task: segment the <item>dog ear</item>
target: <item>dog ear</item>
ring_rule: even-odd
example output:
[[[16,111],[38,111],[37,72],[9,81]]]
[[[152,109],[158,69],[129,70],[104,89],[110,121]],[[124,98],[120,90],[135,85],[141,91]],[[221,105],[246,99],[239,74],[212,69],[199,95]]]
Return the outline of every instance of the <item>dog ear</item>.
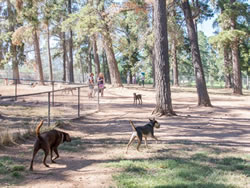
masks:
[[[153,121],[153,120],[149,118],[149,121]]]

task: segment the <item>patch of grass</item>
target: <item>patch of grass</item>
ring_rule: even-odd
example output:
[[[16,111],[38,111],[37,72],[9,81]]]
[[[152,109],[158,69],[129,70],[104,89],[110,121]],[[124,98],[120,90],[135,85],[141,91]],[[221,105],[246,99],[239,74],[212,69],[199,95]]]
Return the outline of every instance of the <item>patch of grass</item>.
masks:
[[[5,156],[4,157],[0,157],[0,184],[4,184],[9,185],[14,184],[21,180],[25,171],[25,166],[18,164],[9,157]]]
[[[107,163],[107,167],[117,168],[120,171],[112,176],[118,187],[154,187],[161,188],[159,187],[170,188],[232,188],[245,187],[250,180],[250,165],[248,161],[239,157],[232,157],[228,156],[224,157],[219,156],[217,157],[212,156],[207,152],[194,153],[190,151],[187,156],[179,157],[181,156],[174,156],[162,158],[143,159],[133,160],[121,160],[117,162],[113,162]]]
[[[84,144],[83,139],[82,141],[80,137],[74,137],[76,138],[71,138],[71,142],[65,142],[59,146],[59,150],[64,150],[70,152],[79,152],[84,149],[83,144]]]

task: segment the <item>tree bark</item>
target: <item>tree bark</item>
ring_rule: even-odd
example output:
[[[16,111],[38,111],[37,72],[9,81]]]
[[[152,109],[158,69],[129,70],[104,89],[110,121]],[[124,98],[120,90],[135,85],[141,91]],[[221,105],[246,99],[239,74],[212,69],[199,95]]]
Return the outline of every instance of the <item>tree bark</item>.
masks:
[[[91,49],[91,43],[89,40],[88,49],[87,59],[88,67],[88,72],[91,73],[92,73],[92,64],[91,51],[92,47]]]
[[[50,76],[50,80],[52,83],[53,79],[53,74],[52,61],[50,47],[50,36],[49,23],[47,23],[47,46],[48,54],[49,62]]]
[[[103,66],[103,70],[105,78],[105,82],[110,84],[111,82],[110,75],[108,67],[108,65],[106,55],[104,50],[102,54],[103,64],[102,62]]]
[[[173,110],[172,105],[170,85],[169,67],[168,46],[167,24],[166,5],[166,1],[160,0],[155,0],[154,7],[154,21],[155,43],[155,68],[156,90],[156,106],[153,112],[154,113],[161,115],[175,115],[175,112]]]
[[[107,25],[105,25],[105,32],[103,33],[104,43],[104,47],[107,58],[107,60],[109,68],[111,80],[111,84],[115,87],[122,87],[122,84],[118,67],[115,57],[112,44],[112,40],[110,36],[109,30]]]
[[[236,40],[234,44],[233,42],[232,49],[232,54],[233,70],[233,92],[234,94],[243,95],[242,90],[242,83],[241,72],[239,56],[239,48],[238,43]]]
[[[96,37],[97,36],[93,35],[92,38],[93,53],[94,57],[95,69],[95,74],[98,75],[99,75],[100,71],[100,63],[98,54],[97,50],[98,52],[97,48]]]
[[[231,66],[230,53],[229,55],[230,51],[225,45],[224,50],[224,72],[225,84],[225,88],[232,88],[231,75],[231,68],[232,70]]]
[[[154,48],[153,48],[151,56],[152,66],[152,72],[153,76],[152,74],[153,78],[153,88],[155,88],[155,81],[156,83],[155,78],[155,52]]]
[[[33,37],[35,52],[35,56],[37,68],[39,74],[40,82],[43,86],[44,84],[44,82],[43,71],[41,57],[40,52],[39,37],[38,37],[36,29],[34,29],[33,33]]]
[[[173,85],[175,86],[179,86],[178,71],[178,64],[177,59],[177,55],[176,51],[177,53],[176,43],[175,38],[172,42],[172,50],[171,48],[172,52],[172,56],[173,70]]]
[[[232,48],[232,55],[233,73],[233,92],[234,94],[243,95],[242,90],[242,85],[241,70],[239,56],[239,43],[238,39],[236,39],[231,46]],[[231,19],[231,30],[235,30],[236,28],[236,18],[233,16]],[[236,1],[237,0],[230,0],[230,3],[233,5]]]
[[[68,61],[69,65],[68,63],[69,78],[69,82],[75,83],[74,82],[74,77],[73,62],[73,33],[71,29],[70,28],[69,35],[70,35],[69,38],[69,63]],[[71,0],[68,0],[68,11],[70,15],[72,13]]]
[[[12,65],[13,75],[14,83],[20,84],[20,79],[19,70],[18,63],[19,65],[17,58],[17,48],[11,41],[10,52],[11,52],[12,60]],[[9,30],[10,32],[14,32],[15,30],[15,25],[16,21],[15,14],[14,10],[15,10],[10,1],[11,0],[7,0],[8,19],[9,23]],[[0,60],[1,62],[1,58]]]
[[[212,106],[210,100],[207,90],[204,73],[201,61],[200,52],[198,44],[198,38],[194,23],[192,17],[191,9],[188,0],[182,0],[182,6],[184,13],[185,18],[188,32],[188,36],[190,41],[192,57],[192,61],[194,68],[195,75],[196,81],[196,85],[198,97],[198,105],[201,106]]]
[[[63,75],[62,80],[65,81],[66,81],[66,58],[67,54],[66,43],[66,39],[65,32],[61,32],[62,49],[63,51]]]
[[[19,70],[17,56],[17,47],[15,45],[11,44],[11,49],[12,59],[12,63],[13,75],[14,83],[20,84],[20,79]]]

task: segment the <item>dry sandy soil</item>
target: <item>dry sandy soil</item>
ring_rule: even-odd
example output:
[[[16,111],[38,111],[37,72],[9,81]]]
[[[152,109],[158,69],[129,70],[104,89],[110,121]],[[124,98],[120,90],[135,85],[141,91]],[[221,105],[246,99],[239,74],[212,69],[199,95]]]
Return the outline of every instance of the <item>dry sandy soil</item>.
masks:
[[[136,152],[135,145],[130,148],[128,154],[125,153],[125,149],[132,130],[128,120],[133,120],[136,126],[143,125],[148,122],[148,118],[153,117],[151,113],[155,105],[155,101],[154,90],[150,87],[143,88],[132,86],[127,86],[123,88],[106,88],[105,95],[100,102],[100,111],[96,113],[96,99],[87,100],[87,90],[82,91],[81,99],[85,100],[85,104],[93,107],[83,107],[85,110],[82,116],[74,119],[61,128],[70,133],[71,137],[79,139],[81,142],[76,147],[78,151],[71,151],[59,150],[60,156],[56,164],[50,164],[50,168],[46,168],[41,164],[42,152],[35,159],[33,172],[27,172],[25,178],[17,187],[63,187],[67,188],[72,187],[115,187],[112,177],[118,170],[113,168],[108,168],[103,164],[105,163],[122,159],[143,159],[158,155],[167,148],[174,149],[181,147],[180,143],[187,142],[192,144],[188,147],[195,147],[196,144],[202,144],[208,147],[218,147],[222,149],[250,154],[250,93],[245,91],[245,96],[234,96],[230,94],[231,90],[220,89],[208,91],[214,108],[197,107],[197,96],[195,88],[172,88],[172,93],[173,107],[178,116],[172,117],[155,117],[161,123],[161,129],[155,130],[155,134],[161,142],[157,144],[151,139],[149,143],[150,148],[148,151],[143,144],[141,147],[141,152]],[[28,169],[31,156],[32,148],[35,137],[19,145],[5,148],[1,150],[0,156],[8,155],[23,163]],[[134,106],[132,96],[134,92],[142,94],[143,102],[142,106]],[[7,114],[6,107],[0,106],[0,110],[5,118],[5,122],[17,112],[13,110],[13,114]],[[75,96],[69,95],[73,101]],[[70,110],[69,114],[76,113]]]

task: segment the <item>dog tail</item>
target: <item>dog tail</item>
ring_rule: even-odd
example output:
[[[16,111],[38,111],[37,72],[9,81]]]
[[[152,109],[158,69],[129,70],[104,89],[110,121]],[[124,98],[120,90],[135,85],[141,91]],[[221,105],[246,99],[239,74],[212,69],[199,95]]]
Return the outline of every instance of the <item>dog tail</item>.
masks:
[[[130,123],[134,131],[136,131],[136,129],[132,121],[130,119]]]
[[[41,120],[37,127],[36,128],[36,136],[39,137],[40,137],[40,129],[43,124],[44,120]]]

